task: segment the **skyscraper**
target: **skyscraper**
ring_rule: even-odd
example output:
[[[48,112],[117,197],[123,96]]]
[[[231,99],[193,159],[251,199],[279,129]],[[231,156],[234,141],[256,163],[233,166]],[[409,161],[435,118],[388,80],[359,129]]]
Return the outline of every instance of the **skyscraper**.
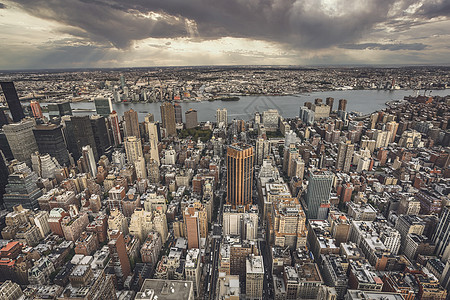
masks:
[[[167,137],[168,136],[175,136],[176,134],[176,129],[175,116],[174,107],[171,103],[167,102],[165,102],[161,105],[160,109],[161,111],[161,117],[162,125],[166,130]]]
[[[110,98],[98,97],[99,98],[95,98],[94,100],[96,111],[97,114],[106,118],[109,116],[113,109],[112,108],[112,103]]]
[[[38,118],[42,119],[43,117],[43,115],[41,107],[38,101],[32,101],[31,100],[30,105],[33,115],[33,117],[38,119]]]
[[[25,208],[30,209],[34,209],[39,208],[38,199],[41,195],[42,197],[42,192],[37,185],[38,177],[36,173],[32,171],[28,167],[20,171],[18,171],[8,176],[8,183],[5,188],[5,193],[3,196],[4,204],[7,209],[12,210],[15,205],[21,204]]]
[[[124,141],[125,145],[126,154],[128,162],[134,164],[134,163],[139,157],[143,157],[142,147],[141,140],[137,138],[134,136],[130,136],[126,138],[125,143]]]
[[[256,151],[255,164],[260,165],[262,164],[264,159],[266,159],[270,152],[270,142],[267,140],[262,138],[258,138],[256,141],[256,145],[255,149]]]
[[[88,168],[89,172],[93,178],[95,178],[97,174],[97,168],[96,161],[94,157],[93,150],[90,145],[87,145],[82,147],[82,156]]]
[[[97,152],[97,148],[95,140],[94,134],[89,116],[73,116],[71,118],[73,134],[75,141],[76,145],[76,149],[74,149],[75,153],[73,153],[76,160],[81,156],[82,152],[82,147],[88,145],[92,146],[91,147],[96,161],[99,157]]]
[[[4,156],[7,160],[11,160],[14,159],[11,149],[4,131],[0,130],[0,149]]]
[[[24,112],[19,99],[13,82],[0,82],[3,92],[5,97],[14,122],[19,122],[23,119],[25,118]]]
[[[197,113],[197,111],[192,109],[189,109],[189,110],[185,112],[186,124],[186,128],[189,129],[194,128],[198,126]]]
[[[117,114],[116,111],[112,111],[110,115],[110,119],[112,132],[114,141],[114,145],[116,146],[122,143],[122,139],[120,129],[119,123],[119,119]]]
[[[185,213],[184,217],[186,232],[188,243],[188,249],[197,248],[199,247],[200,236],[199,232],[198,213],[199,212],[194,212],[194,214],[192,215],[188,213]]]
[[[125,136],[135,136],[140,139],[140,134],[138,118],[138,113],[132,109],[129,109],[131,110],[125,112],[124,115],[125,126],[124,130],[125,132]]]
[[[330,114],[332,111],[334,102],[334,98],[330,97],[327,97],[326,100],[326,106],[327,104],[330,108]]]
[[[5,125],[3,129],[7,139],[13,155],[18,161],[25,162],[29,166],[31,166],[31,154],[39,150],[35,138],[33,134],[33,128],[35,128],[35,119],[28,119],[21,120],[21,122]]]
[[[106,119],[102,116],[97,115],[94,115],[90,116],[91,125],[92,129],[97,150],[97,154],[99,158],[103,154],[109,149],[111,145],[107,127],[106,124]]]
[[[252,202],[252,187],[253,179],[254,157],[254,151],[252,146],[241,143],[237,143],[228,147],[227,152],[227,203],[232,205],[233,209],[239,206],[249,206]]]
[[[258,299],[262,299],[263,295],[263,291],[264,287],[263,288],[264,276],[264,265],[262,256],[254,256],[252,255],[246,258],[246,299],[250,299],[253,300]]]
[[[6,167],[5,159],[3,155],[2,151],[0,151],[0,205],[4,204],[3,203],[3,196],[5,193],[5,186],[7,185],[8,175],[9,175],[7,165]]]
[[[159,159],[158,140],[158,129],[155,123],[153,122],[148,122],[147,124],[147,128],[149,137],[150,149],[150,158],[157,162],[158,166],[160,162]]]
[[[110,240],[108,243],[108,247],[110,252],[110,257],[109,266],[113,271],[116,275],[118,280],[119,285],[123,285],[125,280],[131,272],[130,261],[128,257],[124,238],[123,233],[117,230],[113,230],[108,232]]]
[[[49,116],[50,118],[57,117],[61,117],[67,115],[72,115],[72,110],[70,104],[70,102],[64,101],[66,102],[54,103],[50,103],[47,105]]]
[[[437,229],[433,237],[433,241],[436,245],[436,255],[439,256],[443,255],[446,248],[450,243],[450,205],[446,205],[442,210],[439,223],[437,227]]]
[[[33,129],[33,133],[40,153],[43,154],[47,153],[56,158],[61,166],[69,166],[69,157],[62,131],[62,125],[49,124],[47,125],[38,125]]]
[[[9,123],[8,119],[4,111],[5,108],[4,107],[0,107],[0,128],[1,128],[5,125]]]
[[[341,111],[346,111],[347,100],[345,99],[340,99],[339,101],[338,110]]]
[[[314,123],[315,117],[315,112],[311,110],[307,107],[306,106],[302,106],[301,108],[300,106],[299,119],[300,119],[305,123],[308,125],[312,125]]]
[[[341,142],[339,143],[337,160],[336,161],[336,169],[341,170],[344,172],[348,172],[350,169],[354,151],[354,144],[353,144],[349,141],[345,142]]]
[[[309,220],[320,219],[326,219],[328,211],[330,204],[329,202],[333,179],[334,176],[331,172],[325,171],[323,172],[313,173],[309,175],[306,197],[307,212],[307,216]]]
[[[216,122],[218,127],[226,127],[228,123],[227,114],[227,109],[223,108],[223,109],[218,108],[216,112]]]
[[[137,179],[147,179],[147,172],[146,165],[144,157],[138,157],[134,162],[136,174]]]
[[[182,116],[182,108],[180,104],[179,103],[175,103],[174,105],[175,121],[178,125],[179,124],[183,123]]]

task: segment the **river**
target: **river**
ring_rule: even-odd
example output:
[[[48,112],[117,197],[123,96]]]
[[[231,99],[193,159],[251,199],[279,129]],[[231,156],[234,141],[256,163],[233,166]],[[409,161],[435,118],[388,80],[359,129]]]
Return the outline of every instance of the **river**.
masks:
[[[339,99],[347,99],[347,111],[355,111],[367,114],[385,108],[385,102],[393,100],[401,100],[405,96],[414,95],[414,91],[410,90],[395,90],[391,91],[379,90],[346,90],[344,91],[336,91],[316,92],[294,96],[241,96],[239,101],[224,101],[180,102],[183,112],[191,108],[197,110],[199,122],[208,121],[215,121],[215,116],[217,108],[226,108],[228,112],[228,118],[230,122],[233,119],[242,119],[247,120],[251,118],[256,111],[262,112],[268,109],[278,109],[279,113],[284,117],[289,118],[298,116],[300,107],[307,101],[314,102],[314,98],[322,98],[324,103],[327,97],[334,97],[334,101],[333,110],[337,109]],[[113,103],[113,107],[121,117],[125,111],[132,108],[138,112],[140,122],[144,121],[144,116],[149,112],[154,114],[156,120],[160,120],[160,103]],[[71,104],[72,109],[80,108],[87,109],[95,109],[94,102],[77,102]],[[431,95],[445,96],[450,94],[450,89],[445,90],[434,90]],[[74,112],[74,115],[82,115],[91,114],[94,112]]]

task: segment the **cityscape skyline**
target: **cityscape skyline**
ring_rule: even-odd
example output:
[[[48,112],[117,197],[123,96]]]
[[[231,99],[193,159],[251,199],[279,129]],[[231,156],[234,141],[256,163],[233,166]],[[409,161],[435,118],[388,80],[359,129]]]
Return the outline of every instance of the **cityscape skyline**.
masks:
[[[249,119],[234,119],[223,106],[227,100],[239,107],[239,97],[221,97],[212,121],[199,121],[197,111],[180,104],[195,99],[210,107],[219,89],[197,94],[200,83],[187,89],[170,79],[175,88],[165,93],[148,82],[130,80],[129,74],[122,74],[113,80],[95,79],[89,82],[89,98],[92,109],[80,116],[72,106],[83,97],[61,97],[63,87],[58,79],[52,81],[58,92],[29,102],[21,102],[18,93],[41,89],[33,81],[22,80],[17,91],[14,82],[1,82],[5,88],[0,135],[0,298],[11,300],[51,299],[172,300],[255,299],[356,300],[385,298],[402,300],[423,299],[443,300],[449,297],[450,281],[450,167],[449,96],[422,94],[385,102],[384,109],[365,114],[349,111],[352,101],[344,99],[308,97],[307,102],[296,101],[298,116],[284,118],[281,101],[254,113]],[[447,92],[448,78],[443,71],[438,75],[420,75],[420,83]],[[362,78],[369,88],[400,89],[409,79],[391,80],[378,86]],[[138,109],[137,104],[158,106],[161,121],[157,120],[158,112]],[[113,107],[120,104],[127,108],[119,113]],[[138,110],[146,114],[142,121],[138,117]],[[260,82],[258,88],[268,91]],[[65,82],[72,89],[77,85]]]
[[[200,0],[180,4],[176,0],[157,4],[152,1],[96,1],[92,2],[74,1],[68,5],[63,1],[43,1],[7,0],[0,3],[2,37],[0,70],[105,67],[196,66],[215,65],[300,65],[304,66],[331,65],[448,65],[450,55],[447,47],[450,37],[449,3],[445,0],[431,1],[418,0],[350,1],[324,0],[256,1],[245,4],[235,0],[225,4],[218,1],[206,3]]]
[[[0,300],[450,300],[450,0],[0,0],[0,249]]]

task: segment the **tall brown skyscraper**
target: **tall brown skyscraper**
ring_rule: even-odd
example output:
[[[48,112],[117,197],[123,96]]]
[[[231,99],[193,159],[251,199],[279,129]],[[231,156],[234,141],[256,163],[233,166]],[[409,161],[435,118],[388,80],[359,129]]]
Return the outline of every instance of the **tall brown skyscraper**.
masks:
[[[116,146],[122,143],[122,139],[120,130],[119,119],[116,111],[115,110],[111,112],[110,117],[111,126],[113,135],[114,143]]]
[[[108,247],[110,251],[110,258],[109,265],[114,271],[118,280],[119,284],[122,285],[126,278],[131,273],[131,269],[130,262],[128,257],[124,238],[123,233],[117,230],[111,230],[109,233],[110,242],[108,243]]]
[[[227,152],[227,203],[232,205],[233,208],[243,205],[248,207],[252,202],[252,188],[253,178],[254,156],[254,151],[252,146],[242,143],[237,143],[228,147]]]
[[[331,97],[327,97],[326,100],[326,106],[327,104],[330,108],[330,113],[331,113],[333,108],[334,98]]]
[[[160,106],[161,112],[161,118],[162,124],[165,129],[168,136],[174,136],[176,135],[176,131],[175,114],[174,107],[171,103],[167,102],[165,102]]]
[[[347,101],[346,99],[340,99],[339,101],[338,110],[343,111],[347,110],[346,109]]]
[[[126,136],[135,136],[138,138],[140,138],[139,124],[138,119],[138,114],[135,110],[131,109],[130,110],[125,112],[124,114],[125,126],[125,132]]]

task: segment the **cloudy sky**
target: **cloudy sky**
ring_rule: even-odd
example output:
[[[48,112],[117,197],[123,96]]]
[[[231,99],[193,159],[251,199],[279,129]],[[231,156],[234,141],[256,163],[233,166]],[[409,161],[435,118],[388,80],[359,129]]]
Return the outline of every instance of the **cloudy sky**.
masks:
[[[450,63],[450,0],[158,0],[0,0],[0,69],[91,67],[122,67],[216,65],[352,65],[360,64],[405,65],[430,64],[441,65]]]

